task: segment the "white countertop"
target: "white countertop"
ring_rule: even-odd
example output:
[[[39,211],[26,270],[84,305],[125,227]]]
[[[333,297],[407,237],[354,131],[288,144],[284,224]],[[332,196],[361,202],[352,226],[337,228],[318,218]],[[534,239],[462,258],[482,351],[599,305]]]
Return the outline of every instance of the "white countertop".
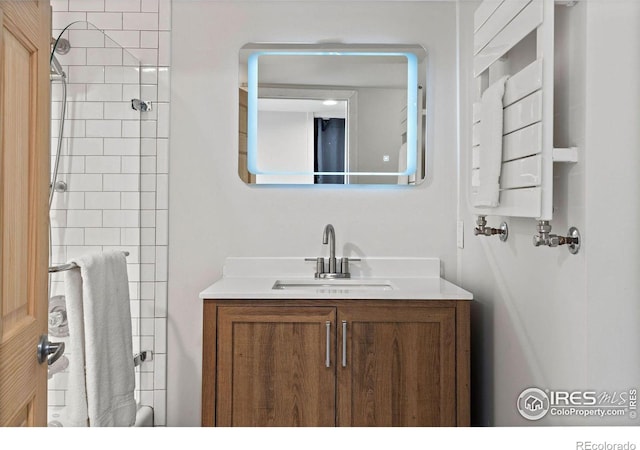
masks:
[[[225,263],[223,277],[200,293],[200,299],[360,299],[435,300],[471,300],[474,296],[469,292],[440,277],[440,262],[438,258],[366,258],[359,262],[351,262],[351,278],[346,280],[314,280],[315,262],[304,262],[304,258],[228,258]],[[274,284],[278,281],[294,285],[284,289],[273,289]],[[294,286],[300,284],[308,286]]]

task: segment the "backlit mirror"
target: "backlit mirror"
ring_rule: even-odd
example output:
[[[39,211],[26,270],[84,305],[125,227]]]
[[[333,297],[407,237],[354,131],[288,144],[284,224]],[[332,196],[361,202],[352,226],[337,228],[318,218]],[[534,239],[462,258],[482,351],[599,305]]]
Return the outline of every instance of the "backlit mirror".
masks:
[[[325,45],[247,44],[240,51],[239,126],[239,175],[246,183],[257,184],[383,184],[406,185],[419,183],[425,175],[425,121],[426,53],[422,47],[415,45]]]

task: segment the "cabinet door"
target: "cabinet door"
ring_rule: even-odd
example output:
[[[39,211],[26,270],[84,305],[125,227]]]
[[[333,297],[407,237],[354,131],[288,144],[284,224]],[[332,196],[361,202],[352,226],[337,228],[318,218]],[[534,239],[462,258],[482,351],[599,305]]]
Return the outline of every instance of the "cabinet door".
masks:
[[[335,307],[252,307],[219,307],[218,312],[218,328],[217,346],[218,353],[217,426],[335,426]]]
[[[456,426],[455,341],[455,308],[407,307],[361,307],[356,306],[338,308],[339,367],[338,372],[338,426]]]

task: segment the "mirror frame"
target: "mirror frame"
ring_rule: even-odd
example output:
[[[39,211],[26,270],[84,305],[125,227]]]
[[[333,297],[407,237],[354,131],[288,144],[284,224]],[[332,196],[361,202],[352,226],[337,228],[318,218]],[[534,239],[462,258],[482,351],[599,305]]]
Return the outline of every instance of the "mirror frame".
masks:
[[[280,176],[301,175],[343,175],[347,177],[368,176],[415,176],[417,171],[419,136],[418,124],[422,122],[422,115],[418,108],[418,97],[420,89],[418,71],[420,54],[421,60],[426,54],[424,48],[418,45],[393,45],[383,44],[379,45],[347,44],[248,44],[242,47],[241,52],[248,52],[247,63],[247,169],[251,175],[276,175]],[[258,103],[259,93],[263,88],[259,88],[258,75],[258,65],[260,56],[279,56],[289,56],[398,56],[407,58],[407,163],[405,171],[385,172],[356,172],[348,170],[341,172],[306,172],[266,171],[260,170],[257,163],[258,153]]]

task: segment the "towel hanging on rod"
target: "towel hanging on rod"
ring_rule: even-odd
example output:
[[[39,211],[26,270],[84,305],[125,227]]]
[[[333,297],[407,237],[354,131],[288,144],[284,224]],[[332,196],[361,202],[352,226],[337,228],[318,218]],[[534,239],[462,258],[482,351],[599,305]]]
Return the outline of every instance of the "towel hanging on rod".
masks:
[[[479,182],[478,191],[474,198],[474,206],[496,208],[499,204],[500,178],[503,155],[503,100],[506,81],[511,77],[507,75],[502,77],[483,92],[481,98],[481,107],[482,119],[480,123],[479,140]]]
[[[69,263],[67,264],[58,265],[54,266],[50,266],[48,269],[49,274],[50,273],[54,273],[61,272],[73,269],[77,269],[80,267],[75,263]],[[123,251],[123,252],[125,256],[129,256],[130,253],[127,251]]]

